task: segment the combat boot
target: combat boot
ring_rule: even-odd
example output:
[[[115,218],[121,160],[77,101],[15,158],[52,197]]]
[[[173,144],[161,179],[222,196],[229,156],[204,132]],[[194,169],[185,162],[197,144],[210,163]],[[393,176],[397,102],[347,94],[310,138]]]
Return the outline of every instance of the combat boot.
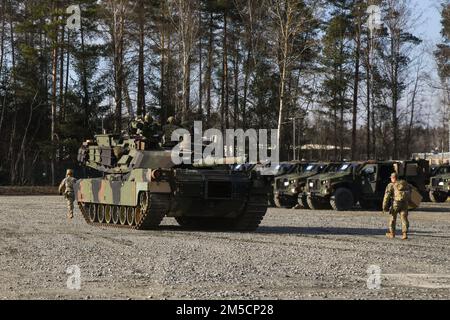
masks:
[[[408,234],[407,233],[403,233],[402,238],[402,240],[408,240]]]
[[[387,232],[389,233],[386,233],[386,237],[389,239],[394,239],[395,237],[395,233],[391,232]]]

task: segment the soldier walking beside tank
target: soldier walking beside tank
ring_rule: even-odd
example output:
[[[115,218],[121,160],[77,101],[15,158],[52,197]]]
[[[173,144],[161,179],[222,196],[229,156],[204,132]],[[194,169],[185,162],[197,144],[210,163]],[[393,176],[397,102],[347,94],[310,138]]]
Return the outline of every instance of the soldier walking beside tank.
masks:
[[[396,226],[397,218],[400,213],[402,224],[402,240],[408,240],[409,225],[408,214],[409,200],[411,196],[411,188],[406,181],[398,180],[398,176],[395,172],[391,176],[391,183],[387,187],[384,198],[383,205],[383,211],[388,212],[391,216],[389,223],[389,232],[386,234],[387,238],[391,239],[395,238]]]
[[[62,181],[59,187],[59,193],[64,196],[67,202],[68,213],[67,217],[72,220],[74,216],[74,205],[75,197],[74,186],[76,182],[76,180],[73,176],[73,170],[68,169],[66,174],[66,178],[62,180]]]

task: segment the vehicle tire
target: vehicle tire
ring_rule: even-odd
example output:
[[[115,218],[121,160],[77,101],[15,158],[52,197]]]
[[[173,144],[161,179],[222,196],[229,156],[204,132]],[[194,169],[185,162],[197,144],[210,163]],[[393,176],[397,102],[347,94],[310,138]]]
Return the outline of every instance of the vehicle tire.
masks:
[[[269,194],[268,195],[268,207],[272,208],[276,207],[276,205],[274,199],[274,195],[275,194],[271,193]]]
[[[442,203],[446,202],[448,198],[448,194],[441,192],[436,192],[430,191],[429,196],[432,202],[437,203]]]
[[[314,198],[310,196],[307,197],[307,201],[308,207],[312,210],[324,210],[329,209],[329,208],[326,203]]]
[[[274,201],[277,208],[287,209],[291,209],[295,207],[296,205],[296,203],[294,201],[294,200],[287,199],[283,199],[283,200],[279,198],[275,197],[274,196]],[[295,197],[293,198],[295,199]]]
[[[299,205],[305,209],[311,209],[309,205],[308,206],[307,196],[303,194],[300,194],[298,198],[298,201]]]
[[[334,197],[331,198],[330,203],[332,207],[335,211],[348,211],[352,209],[354,205],[354,198],[352,193],[349,189],[345,188],[340,188],[335,192]]]
[[[279,198],[275,196],[274,195],[273,202],[276,208],[283,208],[283,207]]]

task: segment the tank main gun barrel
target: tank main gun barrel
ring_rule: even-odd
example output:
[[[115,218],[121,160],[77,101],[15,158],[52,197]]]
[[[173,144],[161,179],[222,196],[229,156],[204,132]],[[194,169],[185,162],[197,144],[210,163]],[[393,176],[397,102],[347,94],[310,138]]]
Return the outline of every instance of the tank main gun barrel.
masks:
[[[244,157],[231,157],[221,158],[209,157],[202,160],[196,162],[192,165],[196,168],[204,168],[217,166],[222,165],[228,165],[245,164],[246,162],[246,158]]]

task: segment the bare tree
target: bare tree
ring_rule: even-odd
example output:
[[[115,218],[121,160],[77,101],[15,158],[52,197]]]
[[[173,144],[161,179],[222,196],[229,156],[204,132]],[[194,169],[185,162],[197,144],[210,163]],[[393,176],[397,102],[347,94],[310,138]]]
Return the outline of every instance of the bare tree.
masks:
[[[266,5],[269,11],[270,23],[269,31],[271,44],[274,49],[274,55],[276,58],[276,64],[280,79],[279,98],[278,113],[279,111],[278,122],[278,147],[281,147],[282,136],[283,132],[282,128],[285,120],[284,116],[285,110],[287,81],[290,77],[291,68],[295,64],[306,47],[304,47],[299,51],[294,46],[294,39],[306,29],[307,24],[311,22],[309,15],[304,14],[305,5],[305,1],[299,0],[267,0]],[[311,1],[310,6],[316,1]]]
[[[122,127],[122,110],[124,95],[125,74],[124,65],[125,41],[125,28],[126,18],[129,12],[128,1],[124,0],[107,0],[106,6],[107,10],[107,15],[106,19],[108,26],[111,39],[112,55],[112,62],[114,70],[114,99],[115,103],[114,120],[114,132],[120,132]]]
[[[169,4],[172,10],[172,18],[175,28],[180,39],[181,53],[182,57],[182,73],[183,77],[182,86],[182,110],[181,121],[186,122],[190,107],[191,66],[194,47],[198,34],[199,27],[198,2],[196,1],[174,0],[169,0]]]
[[[404,89],[404,82],[407,76],[407,68],[413,45],[418,45],[421,41],[410,33],[415,22],[417,22],[417,18],[412,15],[411,8],[407,0],[385,0],[384,5],[386,13],[384,20],[387,34],[379,42],[380,48],[381,62],[379,66],[383,76],[387,79],[389,88],[390,98],[390,106],[392,114],[392,158],[399,158],[399,101],[401,100]]]

